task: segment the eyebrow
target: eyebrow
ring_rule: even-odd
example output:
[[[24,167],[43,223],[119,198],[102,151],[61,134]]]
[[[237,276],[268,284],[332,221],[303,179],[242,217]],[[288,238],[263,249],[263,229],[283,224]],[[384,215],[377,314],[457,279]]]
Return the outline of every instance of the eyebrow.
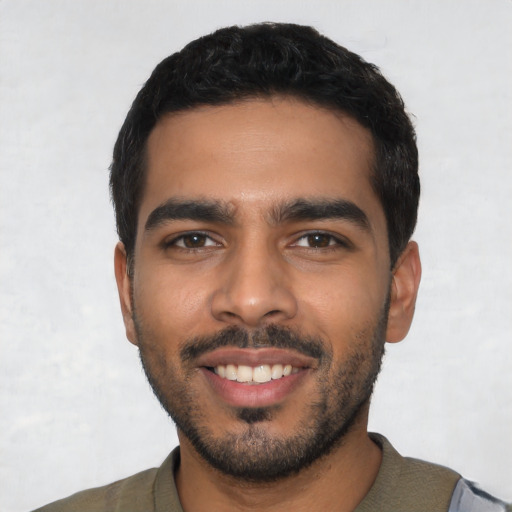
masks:
[[[145,231],[153,230],[165,223],[169,221],[178,220],[189,220],[218,223],[227,224],[232,224],[234,221],[232,210],[228,205],[217,201],[201,200],[189,200],[169,199],[157,207],[150,213],[145,224]]]
[[[269,214],[268,221],[272,224],[276,225],[288,222],[340,219],[349,221],[365,231],[371,231],[370,222],[364,211],[351,201],[343,199],[297,199],[292,201],[274,205]],[[233,225],[235,222],[233,206],[220,201],[199,199],[195,200],[184,200],[171,198],[154,209],[150,214],[145,224],[145,232],[155,229],[169,221],[180,220],[189,220]]]
[[[298,199],[291,202],[280,205],[276,205],[272,211],[270,216],[272,223],[278,224],[291,221],[307,221],[339,219],[348,221],[353,223],[358,227],[366,231],[371,231],[370,221],[364,211],[351,201],[343,199]]]

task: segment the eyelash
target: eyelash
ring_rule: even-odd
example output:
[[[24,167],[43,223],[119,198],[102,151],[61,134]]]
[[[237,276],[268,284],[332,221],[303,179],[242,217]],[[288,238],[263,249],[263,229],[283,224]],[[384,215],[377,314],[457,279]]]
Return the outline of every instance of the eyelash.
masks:
[[[307,250],[315,251],[320,250],[336,250],[340,248],[340,247],[347,248],[351,246],[349,242],[340,236],[336,236],[328,232],[320,231],[314,231],[312,232],[308,232],[299,237],[292,245],[297,247],[301,247]],[[325,237],[328,241],[327,245],[319,247],[313,247],[308,245],[304,246],[298,244],[301,241],[312,237]]]
[[[301,247],[304,249],[313,251],[322,250],[335,250],[341,247],[350,248],[350,243],[344,239],[327,232],[319,231],[311,231],[303,234],[299,237],[290,245],[293,247]],[[208,232],[195,231],[182,234],[171,239],[163,243],[164,248],[168,249],[172,247],[179,248],[180,250],[193,251],[200,249],[206,249],[222,245],[214,239]],[[299,242],[312,237],[325,237],[327,240],[327,245],[318,247],[307,245],[300,245]],[[193,238],[194,237],[202,239],[206,244],[208,240],[213,243],[206,245],[201,245],[197,247],[187,247],[185,240]],[[182,241],[182,245],[178,244]]]
[[[198,231],[194,231],[181,234],[169,240],[164,241],[163,245],[165,249],[175,247],[181,250],[188,251],[193,251],[198,249],[202,249],[222,245],[214,239],[211,235],[205,232]],[[194,237],[203,238],[214,243],[213,244],[197,247],[186,247],[185,240],[193,238]],[[178,245],[180,241],[183,242],[183,245]]]

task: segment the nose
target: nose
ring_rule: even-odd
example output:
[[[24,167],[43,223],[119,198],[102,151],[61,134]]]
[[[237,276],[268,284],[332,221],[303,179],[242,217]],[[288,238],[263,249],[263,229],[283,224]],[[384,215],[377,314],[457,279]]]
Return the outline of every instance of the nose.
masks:
[[[211,306],[213,315],[217,320],[234,325],[255,328],[271,323],[282,322],[293,318],[297,312],[297,303],[295,297],[287,283],[287,278],[284,261],[267,247],[259,249],[251,246],[234,253],[225,263],[223,271],[219,275],[219,287],[213,294]]]

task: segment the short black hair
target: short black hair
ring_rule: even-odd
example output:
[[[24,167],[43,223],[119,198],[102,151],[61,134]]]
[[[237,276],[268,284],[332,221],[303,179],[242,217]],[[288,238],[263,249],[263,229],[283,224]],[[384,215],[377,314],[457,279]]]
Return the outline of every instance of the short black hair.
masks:
[[[146,145],[149,135],[163,115],[205,105],[223,105],[246,99],[270,97],[277,95],[294,97],[325,108],[337,110],[351,116],[371,132],[375,149],[372,185],[383,207],[387,222],[390,258],[393,265],[412,235],[416,222],[420,188],[418,173],[418,156],[415,132],[399,93],[383,76],[377,67],[317,32],[314,28],[292,24],[265,23],[242,27],[226,27],[193,41],[178,52],[164,59],[155,69],[134,100],[115,144],[110,176],[111,194],[115,209],[118,234],[130,259],[133,254],[136,236],[138,213],[144,186]]]

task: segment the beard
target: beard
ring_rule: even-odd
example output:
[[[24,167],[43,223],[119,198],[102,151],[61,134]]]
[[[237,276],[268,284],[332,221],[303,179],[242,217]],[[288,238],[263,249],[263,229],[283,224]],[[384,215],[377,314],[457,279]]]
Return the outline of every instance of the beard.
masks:
[[[225,475],[241,480],[254,483],[272,482],[295,474],[329,453],[342,442],[368,404],[380,369],[383,355],[389,303],[388,299],[375,324],[356,333],[350,345],[352,349],[341,362],[334,362],[332,350],[322,338],[305,336],[275,324],[252,331],[237,327],[229,327],[211,336],[188,339],[181,345],[178,364],[166,360],[164,352],[134,314],[141,360],[143,368],[153,391],[163,407],[200,456],[211,466]],[[236,431],[225,430],[221,435],[214,435],[210,426],[216,419],[207,416],[200,406],[200,395],[190,384],[197,370],[194,361],[200,355],[221,347],[258,348],[263,347],[288,348],[317,359],[316,380],[316,392],[309,404],[304,404],[305,410],[296,428],[287,435],[272,434],[267,426],[280,414],[281,405],[253,408],[235,407],[232,413],[240,426]]]

